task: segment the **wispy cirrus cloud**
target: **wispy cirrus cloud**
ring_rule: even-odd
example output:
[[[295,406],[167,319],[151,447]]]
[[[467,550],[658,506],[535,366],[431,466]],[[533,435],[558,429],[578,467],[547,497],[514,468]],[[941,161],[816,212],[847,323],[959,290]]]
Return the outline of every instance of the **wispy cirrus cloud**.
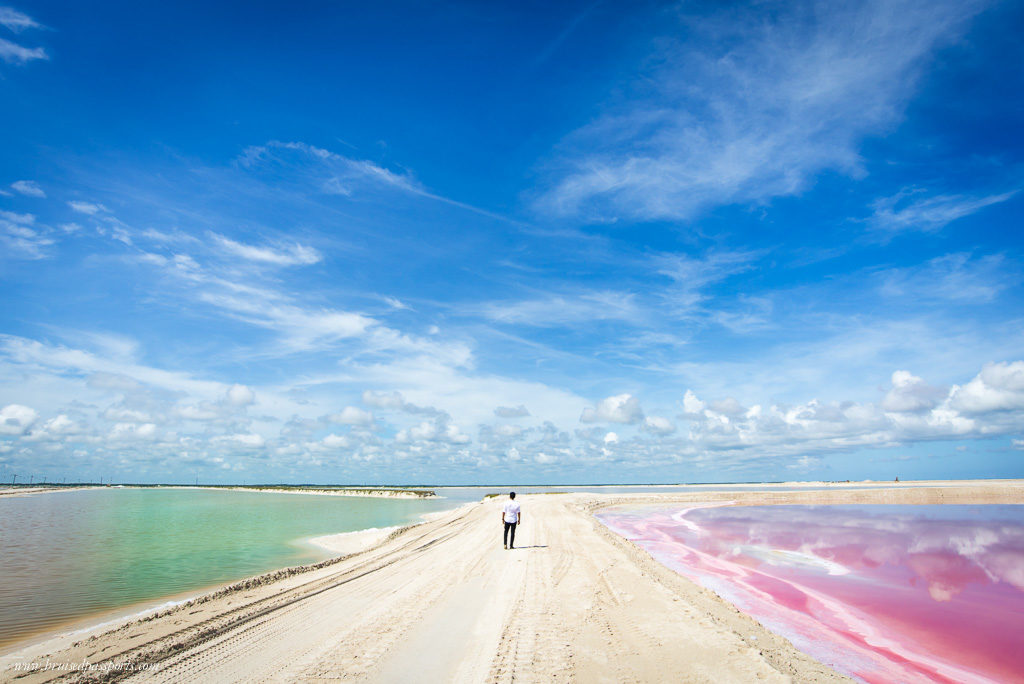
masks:
[[[895,195],[878,199],[871,205],[874,211],[869,220],[871,227],[880,232],[891,234],[908,231],[929,232],[939,231],[952,222],[975,213],[989,206],[1007,201],[1017,194],[1017,190],[991,195],[928,195],[925,190],[911,188],[903,190]]]
[[[385,191],[397,192],[436,201],[484,216],[506,222],[515,222],[506,217],[472,205],[432,192],[408,170],[393,170],[369,160],[355,158],[302,142],[271,141],[261,145],[249,146],[237,160],[244,168],[255,169],[263,165],[279,165],[288,169],[291,182],[298,182],[313,191],[325,194],[346,197],[354,197]]]
[[[16,33],[20,32],[27,29],[42,28],[41,25],[29,16],[10,7],[0,7],[0,25]]]
[[[36,225],[36,216],[32,214],[24,214],[7,211],[0,211],[0,241],[8,247],[10,254],[30,259],[40,259],[48,256],[47,247],[54,244],[54,239],[49,236],[50,231],[44,227]]]
[[[24,180],[13,182],[10,187],[15,191],[22,195],[39,198],[45,198],[46,194],[36,181]]]
[[[50,57],[42,47],[30,48],[0,37],[0,60],[14,64],[23,65],[34,60],[46,60]],[[43,28],[40,24],[26,14],[9,7],[0,7],[0,25],[15,33],[20,33],[25,30]]]
[[[975,257],[967,253],[954,253],[932,259],[920,266],[888,269],[880,273],[882,280],[880,290],[885,296],[905,298],[916,303],[939,300],[964,303],[983,303],[990,302],[1006,290],[1021,282],[1020,267],[1000,254]]]
[[[46,60],[50,58],[42,47],[28,48],[2,38],[0,38],[0,58],[6,62],[22,65],[34,60]]]
[[[320,262],[323,258],[321,253],[314,248],[297,243],[271,246],[257,246],[236,241],[222,235],[215,233],[211,235],[215,243],[225,251],[246,260],[281,266],[308,265]]]
[[[103,205],[98,203],[82,201],[69,201],[68,205],[73,211],[90,216],[94,216],[100,213],[107,212],[107,208]]]
[[[534,207],[542,214],[585,221],[689,219],[710,207],[735,203],[759,203],[806,190],[820,171],[832,170],[851,175],[864,173],[859,146],[864,137],[885,132],[899,121],[927,60],[936,49],[962,35],[971,19],[989,4],[984,1],[876,0],[852,5],[826,2],[715,7],[709,15],[683,15],[679,32],[686,35],[650,59],[654,67],[636,77],[643,93],[569,136],[551,170],[551,184],[536,197]]]
[[[497,323],[538,327],[561,327],[585,322],[608,321],[638,322],[645,315],[633,294],[613,291],[593,291],[574,294],[555,295],[525,300],[489,303],[481,309],[484,316]]]

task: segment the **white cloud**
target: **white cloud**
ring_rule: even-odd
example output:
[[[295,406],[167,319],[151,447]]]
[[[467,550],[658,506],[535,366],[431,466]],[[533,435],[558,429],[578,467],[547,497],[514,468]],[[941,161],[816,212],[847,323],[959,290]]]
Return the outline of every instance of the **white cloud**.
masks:
[[[112,441],[122,441],[151,440],[156,437],[156,425],[152,423],[117,423],[112,428],[109,436]]]
[[[386,303],[390,307],[395,310],[410,310],[409,306],[400,300],[394,297],[390,296],[384,296],[383,298]]]
[[[20,32],[27,29],[42,28],[40,24],[28,16],[10,7],[0,7],[0,25],[16,33]]]
[[[931,387],[920,378],[915,376],[908,372],[900,370],[893,373],[891,379],[892,387],[882,401],[882,409],[893,412],[914,412],[927,411],[936,407],[946,397],[947,392],[941,388]]]
[[[266,442],[264,437],[255,433],[238,433],[236,434],[226,435],[215,437],[212,441],[216,443],[229,444],[246,449],[257,449],[265,446]]]
[[[874,212],[869,223],[877,230],[892,232],[909,231],[934,232],[940,230],[953,221],[972,214],[988,206],[1006,201],[1018,194],[1016,190],[1004,193],[986,196],[944,195],[922,196],[923,191],[915,189],[906,189],[892,196],[878,199],[872,205]]]
[[[337,435],[332,433],[324,437],[322,443],[329,448],[347,448],[351,446],[351,441],[349,437],[342,435]]]
[[[987,364],[978,375],[963,387],[954,385],[950,392],[950,404],[953,409],[969,414],[1024,410],[1024,360],[1010,363],[997,363]]]
[[[241,158],[241,164],[249,167],[278,161],[276,155],[280,153],[296,152],[321,164],[319,171],[319,183],[324,193],[351,196],[354,188],[379,186],[388,187],[419,195],[429,195],[411,175],[395,172],[366,160],[358,160],[301,142],[290,142],[270,141],[264,145],[247,147]]]
[[[658,254],[651,258],[650,264],[656,272],[671,279],[674,284],[662,294],[673,309],[679,312],[688,312],[707,298],[705,291],[711,285],[723,281],[732,276],[752,269],[758,254],[750,251],[735,251],[721,250],[709,252],[700,257],[694,257],[684,254]]]
[[[264,246],[254,246],[238,242],[219,234],[213,234],[212,237],[219,246],[226,251],[247,260],[283,266],[304,265],[315,264],[322,260],[322,255],[316,249],[297,243],[289,245],[278,245],[274,247]]]
[[[499,323],[514,324],[542,327],[559,327],[581,322],[613,320],[617,321],[636,322],[642,317],[641,309],[636,305],[634,294],[608,291],[597,291],[574,296],[562,296],[513,302],[492,303],[485,306],[482,312],[486,317]]]
[[[341,412],[324,417],[328,422],[345,425],[368,425],[374,423],[374,417],[373,413],[353,406],[346,406]]]
[[[954,253],[932,259],[921,266],[886,270],[879,274],[882,281],[880,292],[889,297],[905,298],[916,305],[923,301],[937,300],[964,303],[984,303],[992,301],[1001,293],[1021,281],[1021,269],[1014,263],[1008,263],[1003,255],[991,255],[975,258],[966,253]]]
[[[39,185],[35,181],[25,180],[13,182],[10,187],[17,192],[23,195],[40,198],[45,198],[46,194]]]
[[[675,433],[677,429],[676,425],[667,418],[655,416],[649,416],[644,419],[642,427],[644,431],[654,435],[663,436],[669,435]]]
[[[512,418],[525,417],[530,415],[530,413],[524,405],[518,405],[520,406],[512,407],[500,406],[495,408],[494,411],[495,416],[503,418]]]
[[[82,427],[63,413],[45,422],[43,426],[43,430],[50,434],[63,435],[75,434],[81,431]]]
[[[683,401],[683,409],[684,415],[700,415],[704,410],[706,405],[690,390],[685,391]]]
[[[293,350],[307,350],[344,339],[362,336],[376,321],[359,313],[327,309],[311,310],[287,303],[274,303],[273,298],[261,300],[246,294],[206,291],[198,293],[200,300],[227,311],[240,320],[262,327],[282,332],[285,345]]]
[[[251,388],[245,385],[239,384],[233,384],[226,392],[226,398],[229,403],[234,406],[247,406],[255,403],[255,394]]]
[[[23,434],[35,423],[38,418],[38,413],[33,409],[29,407],[17,404],[9,404],[0,410],[0,434],[11,435],[19,435]]]
[[[45,60],[50,59],[44,49],[39,47],[35,48],[27,48],[2,38],[0,38],[0,59],[9,63],[24,64],[31,61],[39,59]]]
[[[858,448],[891,446],[921,441],[981,438],[1017,433],[1024,417],[1024,361],[987,364],[978,375],[963,387],[955,385],[947,391],[930,386],[923,380],[905,371],[896,371],[892,376],[892,387],[879,404],[847,401],[827,402],[812,400],[798,404],[754,405],[743,414],[730,416],[714,411],[689,391],[683,403],[690,405],[685,415],[690,422],[688,443],[694,449],[711,453],[747,454],[744,458],[773,455],[818,453],[828,451],[847,451]]]
[[[28,213],[19,213],[7,211],[0,211],[0,218],[14,224],[25,226],[27,226],[35,224],[36,216]]]
[[[362,396],[363,403],[376,408],[396,409],[401,410],[405,404],[404,396],[399,391],[385,392],[366,390]]]
[[[348,197],[368,195],[385,191],[404,193],[443,203],[500,221],[515,223],[507,218],[477,207],[430,192],[408,170],[394,171],[367,160],[356,159],[302,142],[271,141],[264,145],[248,147],[238,160],[242,166],[252,169],[280,164],[288,166],[293,178],[297,178],[301,185],[329,195]]]
[[[129,423],[146,423],[153,422],[153,418],[148,412],[120,407],[110,407],[103,412],[103,418],[111,421]]]
[[[444,442],[452,444],[467,444],[471,442],[469,436],[462,433],[458,426],[443,419],[436,419],[431,421],[424,421],[407,429],[399,431],[394,438],[396,442],[401,443],[427,441],[425,442]]]
[[[35,226],[36,217],[32,214],[23,214],[6,211],[0,211],[0,242],[4,243],[10,250],[10,254],[32,259],[40,259],[47,256],[47,247],[54,244],[54,240],[49,237],[46,230]]]
[[[68,206],[74,211],[91,216],[107,211],[106,207],[102,204],[80,201],[69,201]]]
[[[203,405],[187,405],[178,407],[175,412],[180,417],[186,420],[198,421],[202,422],[215,420],[221,417],[222,413],[213,406],[209,404]]]
[[[617,433],[613,432],[608,432],[603,436],[603,441],[606,445],[618,443],[619,441],[619,437]]]
[[[638,399],[630,394],[622,394],[602,399],[594,408],[586,407],[580,417],[580,421],[585,423],[606,422],[633,424],[642,421],[644,416]]]
[[[857,176],[862,173],[859,145],[865,137],[887,131],[898,122],[934,49],[958,38],[987,2],[955,0],[875,0],[853,5],[819,2],[743,8],[713,4],[711,15],[683,17],[686,39],[660,43],[669,45],[647,62],[651,72],[636,75],[643,96],[634,96],[567,139],[550,188],[536,199],[535,207],[543,213],[592,220],[612,220],[622,217],[645,220],[686,219],[711,206],[735,203],[757,203],[806,190],[815,175],[828,169]],[[686,5],[682,12],[700,12]]]

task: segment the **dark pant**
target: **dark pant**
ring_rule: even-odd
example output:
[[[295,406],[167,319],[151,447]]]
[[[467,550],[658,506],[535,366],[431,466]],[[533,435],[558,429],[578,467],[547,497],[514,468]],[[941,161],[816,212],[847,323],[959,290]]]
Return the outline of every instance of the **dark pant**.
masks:
[[[517,523],[504,522],[504,533],[503,538],[505,545],[511,548],[514,546],[514,540]],[[511,530],[511,535],[509,534]]]

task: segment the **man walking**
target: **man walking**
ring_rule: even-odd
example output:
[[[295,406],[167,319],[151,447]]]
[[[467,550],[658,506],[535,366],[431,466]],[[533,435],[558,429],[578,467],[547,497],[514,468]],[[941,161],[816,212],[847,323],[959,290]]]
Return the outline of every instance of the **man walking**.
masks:
[[[515,501],[516,495],[514,491],[509,493],[509,500],[504,506],[502,513],[502,520],[504,527],[504,532],[503,537],[505,549],[509,549],[514,548],[514,540],[516,528],[522,521],[521,505]]]

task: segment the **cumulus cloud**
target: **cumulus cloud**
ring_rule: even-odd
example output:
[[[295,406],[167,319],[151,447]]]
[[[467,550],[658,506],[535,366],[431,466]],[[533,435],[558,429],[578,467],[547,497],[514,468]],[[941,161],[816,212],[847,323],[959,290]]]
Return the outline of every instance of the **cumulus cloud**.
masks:
[[[659,436],[669,435],[675,433],[677,429],[676,425],[670,420],[663,417],[653,416],[649,416],[644,419],[641,429],[648,433]]]
[[[515,407],[498,406],[494,410],[495,416],[502,418],[512,418],[525,417],[530,415],[530,413],[524,405],[519,405]]]
[[[728,415],[718,412],[688,391],[683,401],[687,408],[683,415],[691,423],[687,441],[695,448],[711,451],[752,451],[795,454],[810,451],[840,451],[863,447],[893,446],[910,442],[988,437],[1016,433],[1024,417],[1024,361],[987,364],[975,378],[963,386],[953,385],[948,391],[928,385],[925,381],[906,371],[893,372],[891,387],[879,403],[809,401],[792,405],[754,405],[741,415]]]
[[[446,442],[452,444],[467,444],[471,442],[470,437],[461,432],[460,428],[455,424],[443,419],[437,419],[429,421],[424,421],[414,426],[400,431],[396,434],[395,441],[400,443],[421,441],[434,442]]]
[[[226,391],[226,400],[233,406],[247,406],[255,403],[255,394],[252,389],[247,386],[239,384],[234,384]]]
[[[609,397],[600,401],[595,407],[589,407],[585,408],[580,418],[580,422],[589,423],[610,422],[615,423],[632,424],[640,422],[644,418],[639,399],[629,394],[622,394]]]
[[[212,440],[214,443],[227,444],[245,449],[256,449],[264,447],[266,443],[265,439],[262,435],[254,433],[235,433],[237,434],[224,435],[216,437]]]
[[[42,429],[49,434],[60,435],[78,434],[83,428],[65,414],[61,414],[46,421]]]
[[[946,395],[946,390],[930,386],[922,379],[906,371],[901,370],[893,373],[891,379],[892,387],[882,401],[882,409],[893,412],[914,412],[927,411],[936,407]]]
[[[39,198],[45,198],[46,194],[39,185],[35,181],[25,180],[20,180],[11,184],[11,188],[22,195]]]
[[[347,448],[351,446],[352,442],[348,436],[344,435],[332,434],[325,436],[322,442],[325,447],[332,448]]]
[[[683,414],[689,416],[700,415],[705,409],[705,402],[701,401],[690,389],[685,391],[683,401]]]
[[[1010,363],[999,363],[987,364],[978,375],[963,387],[954,385],[950,392],[950,407],[968,414],[975,414],[995,412],[1018,411],[1024,409],[1024,360]]]
[[[109,436],[112,441],[124,441],[151,440],[156,437],[157,426],[153,423],[134,423],[122,422],[114,425],[111,430]]]
[[[19,435],[23,434],[35,423],[38,418],[38,413],[33,409],[29,407],[17,404],[9,404],[0,410],[0,434],[11,435]]]

